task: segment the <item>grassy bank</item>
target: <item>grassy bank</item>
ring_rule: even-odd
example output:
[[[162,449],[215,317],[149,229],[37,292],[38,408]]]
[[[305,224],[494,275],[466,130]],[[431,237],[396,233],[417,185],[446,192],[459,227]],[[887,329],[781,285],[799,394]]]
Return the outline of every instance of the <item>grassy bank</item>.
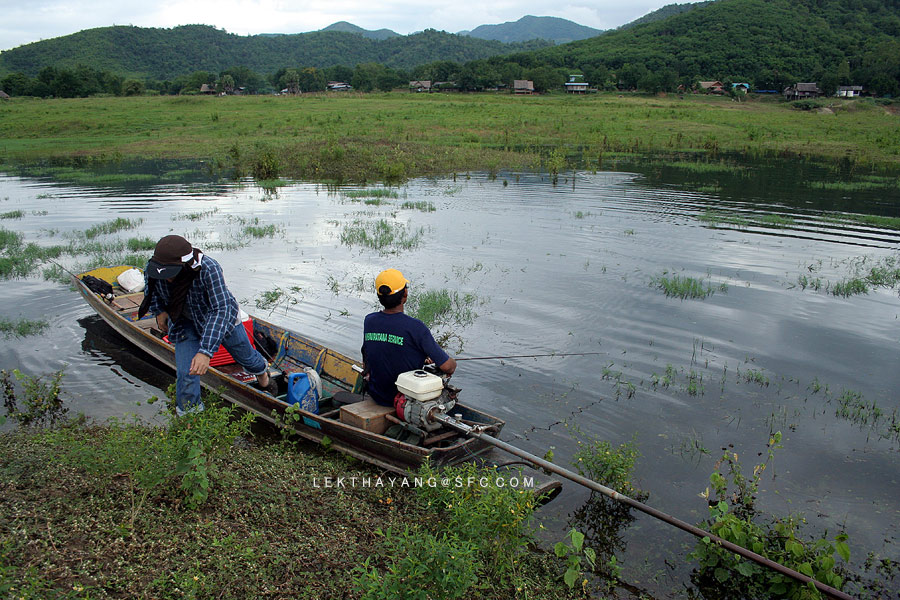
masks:
[[[54,159],[77,167],[120,158],[176,158],[209,160],[212,167],[233,169],[264,180],[279,176],[345,180],[396,180],[411,176],[477,170],[542,167],[552,173],[571,167],[596,168],[611,153],[676,152],[734,152],[848,160],[865,164],[892,166],[900,164],[900,137],[896,116],[866,101],[837,101],[831,114],[794,110],[787,104],[760,100],[739,102],[707,96],[664,97],[606,94],[583,97],[550,96],[373,94],[369,95],[313,95],[298,97],[168,97],[35,100],[17,99],[0,107],[0,138],[4,139],[0,161]]]
[[[424,588],[434,598],[566,598],[573,595],[561,580],[564,567],[552,554],[522,551],[521,539],[504,536],[506,531],[518,531],[530,509],[520,503],[514,521],[508,512],[511,495],[499,489],[506,501],[458,499],[484,522],[471,532],[487,540],[480,546],[452,529],[452,510],[435,498],[435,491],[395,487],[337,487],[337,477],[387,481],[390,476],[316,447],[289,448],[281,444],[238,443],[222,450],[209,483],[207,501],[191,509],[191,496],[169,486],[146,488],[156,469],[127,464],[128,456],[110,457],[107,467],[93,462],[108,449],[118,447],[125,456],[132,449],[160,448],[158,440],[172,435],[155,427],[117,424],[67,427],[49,433],[22,430],[0,436],[0,595],[18,598],[417,598]]]

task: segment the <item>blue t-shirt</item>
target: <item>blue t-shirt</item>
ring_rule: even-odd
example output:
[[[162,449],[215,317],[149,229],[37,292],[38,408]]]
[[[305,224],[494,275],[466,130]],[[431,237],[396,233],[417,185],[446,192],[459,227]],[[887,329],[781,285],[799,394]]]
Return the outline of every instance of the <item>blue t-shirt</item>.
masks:
[[[437,344],[427,326],[421,321],[401,312],[388,314],[380,311],[366,315],[364,323],[364,339],[362,350],[364,358],[369,370],[369,379],[368,392],[379,405],[392,406],[397,390],[395,383],[398,375],[405,372],[421,368],[428,357],[438,366],[450,359],[447,353]]]

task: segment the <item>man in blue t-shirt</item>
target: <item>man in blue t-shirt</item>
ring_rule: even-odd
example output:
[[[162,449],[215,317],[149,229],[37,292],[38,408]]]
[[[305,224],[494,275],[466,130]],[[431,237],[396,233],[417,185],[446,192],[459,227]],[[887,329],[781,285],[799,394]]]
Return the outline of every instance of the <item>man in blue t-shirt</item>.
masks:
[[[375,287],[380,302],[385,309],[366,315],[364,323],[364,340],[362,348],[363,359],[369,374],[368,393],[380,405],[393,406],[397,390],[395,383],[399,374],[420,368],[427,362],[433,362],[445,374],[452,375],[456,368],[456,361],[437,344],[427,326],[421,321],[403,313],[408,296],[408,282],[399,270],[389,269],[380,273],[375,280]]]

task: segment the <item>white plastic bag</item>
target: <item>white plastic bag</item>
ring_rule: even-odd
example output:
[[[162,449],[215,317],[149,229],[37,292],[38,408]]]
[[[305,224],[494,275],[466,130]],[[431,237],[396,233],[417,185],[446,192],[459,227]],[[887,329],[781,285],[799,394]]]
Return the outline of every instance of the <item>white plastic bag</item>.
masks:
[[[144,281],[144,277],[140,270],[133,268],[131,268],[118,275],[117,281],[121,288],[128,293],[134,293],[142,291],[145,285]]]

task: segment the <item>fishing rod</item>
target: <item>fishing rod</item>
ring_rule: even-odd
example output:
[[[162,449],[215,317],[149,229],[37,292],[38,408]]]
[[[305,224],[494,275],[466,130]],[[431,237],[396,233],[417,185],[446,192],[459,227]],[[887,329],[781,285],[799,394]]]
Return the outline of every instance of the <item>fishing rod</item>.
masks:
[[[588,356],[593,355],[600,355],[600,352],[588,352],[584,353],[554,353],[540,354],[518,355],[495,356],[473,357],[464,357],[456,358],[456,361],[473,360],[489,360],[504,359],[525,358],[548,357]]]
[[[478,439],[525,460],[537,467],[556,474],[663,521],[700,538],[706,538],[725,549],[803,583],[814,585],[819,591],[828,596],[840,600],[854,600],[852,596],[745,548],[737,545],[722,538],[620,493],[597,482],[531,454],[487,434],[478,426],[469,425],[443,412],[431,415],[435,420],[451,428]]]

